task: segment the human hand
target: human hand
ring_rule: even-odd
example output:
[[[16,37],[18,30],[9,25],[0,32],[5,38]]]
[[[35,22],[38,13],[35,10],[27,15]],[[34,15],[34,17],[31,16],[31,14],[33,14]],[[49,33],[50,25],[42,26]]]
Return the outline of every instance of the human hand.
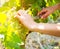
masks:
[[[43,19],[46,18],[52,13],[56,10],[55,6],[51,6],[53,7],[43,8],[42,11],[38,12],[38,16]]]

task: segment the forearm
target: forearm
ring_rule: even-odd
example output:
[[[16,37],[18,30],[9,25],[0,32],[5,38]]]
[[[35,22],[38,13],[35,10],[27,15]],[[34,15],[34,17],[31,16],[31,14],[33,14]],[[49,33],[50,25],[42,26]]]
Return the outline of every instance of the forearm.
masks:
[[[34,23],[26,26],[30,31],[32,31],[36,32],[34,31],[39,32],[45,34],[56,36],[59,36],[60,38],[60,25],[56,24],[47,24],[43,23],[37,24],[38,23]]]
[[[60,9],[60,3],[56,6],[58,6],[58,9]]]
[[[56,4],[58,5],[53,6],[55,10],[59,10],[60,8],[60,3]]]
[[[47,24],[43,23],[40,23],[39,25],[38,23],[34,29],[34,31],[36,31],[40,32],[44,34],[47,34],[56,36],[60,36],[60,25],[56,24],[51,24],[45,23]],[[36,29],[35,30],[35,28],[36,28]]]

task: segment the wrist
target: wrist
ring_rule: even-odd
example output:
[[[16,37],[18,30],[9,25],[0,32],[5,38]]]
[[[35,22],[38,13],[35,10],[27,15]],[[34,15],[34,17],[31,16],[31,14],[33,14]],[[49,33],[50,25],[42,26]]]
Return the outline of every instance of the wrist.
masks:
[[[59,10],[60,8],[60,3],[56,5],[55,6],[55,10]]]
[[[58,9],[60,9],[60,2],[58,5]]]

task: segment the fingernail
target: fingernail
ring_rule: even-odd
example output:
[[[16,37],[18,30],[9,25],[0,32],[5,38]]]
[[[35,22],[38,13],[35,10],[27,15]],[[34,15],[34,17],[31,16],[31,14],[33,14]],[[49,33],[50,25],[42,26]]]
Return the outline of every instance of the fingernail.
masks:
[[[20,16],[21,16],[18,12],[17,14]]]

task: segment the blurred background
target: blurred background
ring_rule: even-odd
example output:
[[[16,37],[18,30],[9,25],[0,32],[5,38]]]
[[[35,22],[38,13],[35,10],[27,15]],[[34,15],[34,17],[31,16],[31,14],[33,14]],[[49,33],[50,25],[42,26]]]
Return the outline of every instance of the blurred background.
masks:
[[[36,21],[38,23],[42,22],[47,23],[59,23],[60,22],[59,18],[60,20],[60,10],[55,11],[54,13],[50,15],[51,16],[43,20],[41,19],[35,19],[37,15],[38,12],[42,10],[42,8],[44,8],[55,5],[58,3],[60,3],[60,0],[0,0],[0,49],[26,49],[24,48],[26,36],[29,34],[29,30],[26,28],[20,23],[19,24],[19,20],[14,17],[18,10],[22,9],[28,11],[28,15],[29,14],[33,17],[34,21]]]

